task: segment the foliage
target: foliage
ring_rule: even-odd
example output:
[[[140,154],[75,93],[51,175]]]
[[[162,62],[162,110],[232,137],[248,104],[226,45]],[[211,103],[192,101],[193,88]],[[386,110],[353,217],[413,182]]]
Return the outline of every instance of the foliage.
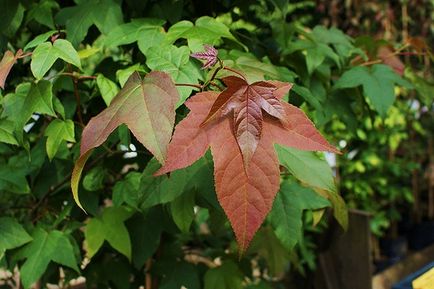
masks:
[[[431,84],[417,72],[407,70],[401,77],[366,47],[367,41],[355,40],[338,29],[319,26],[310,29],[305,26],[311,19],[296,11],[313,7],[311,2],[264,1],[217,1],[212,11],[195,1],[168,1],[100,0],[59,2],[46,0],[36,2],[1,0],[0,48],[4,53],[0,68],[0,161],[0,206],[4,215],[0,219],[0,265],[7,270],[19,269],[22,285],[28,289],[34,282],[64,284],[83,275],[89,288],[196,288],[270,288],[283,286],[287,271],[314,269],[313,236],[325,227],[324,209],[331,207],[341,226],[346,227],[346,208],[336,186],[332,170],[319,154],[297,149],[336,151],[316,130],[306,116],[310,117],[332,143],[355,140],[366,130],[380,130],[390,120],[387,130],[396,128],[396,112],[409,94],[422,98],[426,106],[432,105]],[[343,180],[341,187],[348,191],[354,188],[350,170],[347,174],[350,186]],[[425,47],[406,44],[405,49],[431,52]],[[241,207],[248,204],[253,213],[243,215]],[[225,212],[231,222],[239,243],[238,249]],[[205,69],[192,55],[206,60]],[[370,145],[382,135],[369,135]],[[227,115],[235,112],[239,121],[230,120]],[[75,205],[74,198],[87,213]],[[349,160],[347,169],[357,161]],[[209,45],[204,56],[203,44]]]

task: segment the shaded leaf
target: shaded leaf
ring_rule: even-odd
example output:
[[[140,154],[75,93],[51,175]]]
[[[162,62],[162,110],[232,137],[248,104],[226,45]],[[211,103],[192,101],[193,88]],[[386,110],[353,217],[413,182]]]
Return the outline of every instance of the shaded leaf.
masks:
[[[288,251],[282,244],[276,236],[273,231],[271,227],[267,226],[258,231],[258,233],[252,241],[252,245],[249,251],[258,253],[258,255],[265,259],[268,265],[269,273],[273,276],[278,276],[282,274],[285,270],[288,265],[289,261],[289,255]]]
[[[62,25],[66,25],[67,39],[71,41],[74,46],[77,46],[85,37],[90,27],[94,24],[104,34],[108,34],[113,29],[122,23],[122,11],[120,6],[117,1],[111,0],[89,0],[87,1],[81,1],[75,6],[63,8],[56,16],[56,22]],[[101,11],[101,7],[104,7],[104,12]]]
[[[63,232],[55,230],[48,232],[39,228],[32,233],[33,241],[20,250],[18,254],[21,258],[25,258],[27,259],[21,267],[20,270],[20,275],[24,288],[28,288],[42,276],[51,261],[55,262],[73,269],[77,272],[79,272],[76,256],[74,254],[74,250],[67,236]]]
[[[15,248],[23,245],[31,241],[32,238],[24,229],[18,222],[16,219],[9,217],[2,217],[0,220],[0,254],[6,250]]]
[[[275,198],[272,210],[270,212],[269,219],[277,237],[288,252],[292,250],[296,243],[302,239],[302,226],[303,228],[302,218],[303,210],[309,209],[314,210],[330,206],[330,203],[325,199],[312,190],[308,188],[300,186],[296,182],[289,180],[285,180],[281,185],[281,187]]]
[[[194,214],[195,196],[194,191],[188,191],[183,194],[170,203],[170,208],[174,222],[183,233],[187,233],[194,218]]]
[[[239,289],[243,288],[242,286],[243,276],[239,269],[235,263],[231,261],[226,261],[220,266],[216,268],[212,268],[208,270],[205,274],[204,279],[204,289]]]
[[[104,209],[102,216],[91,219],[86,226],[85,233],[85,238],[87,254],[87,258],[91,258],[96,254],[103,244],[105,240],[116,250],[131,260],[131,242],[129,233],[124,223],[132,214],[124,208],[120,207],[109,207]]]
[[[167,270],[165,276],[162,280],[159,289],[172,289],[183,288],[200,289],[200,283],[198,271],[197,267],[191,264],[184,262],[176,262],[175,264],[171,263],[166,270]]]

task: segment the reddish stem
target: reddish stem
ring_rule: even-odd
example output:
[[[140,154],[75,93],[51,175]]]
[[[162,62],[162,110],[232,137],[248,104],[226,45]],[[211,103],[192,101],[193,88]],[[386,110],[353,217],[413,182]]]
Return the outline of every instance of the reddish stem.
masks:
[[[234,69],[230,68],[226,66],[222,68],[225,70],[227,70],[232,72],[240,76],[246,81],[248,80],[246,78],[245,75],[238,71]]]

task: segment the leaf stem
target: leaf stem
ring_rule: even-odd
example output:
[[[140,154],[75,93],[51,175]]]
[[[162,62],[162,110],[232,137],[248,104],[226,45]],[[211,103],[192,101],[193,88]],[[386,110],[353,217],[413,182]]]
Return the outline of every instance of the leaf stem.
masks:
[[[226,70],[230,71],[240,76],[246,81],[248,80],[246,78],[245,75],[238,71],[234,69],[230,68],[226,66],[224,66],[223,69]]]
[[[204,88],[200,85],[195,84],[181,83],[175,83],[175,86],[180,86],[193,87],[198,89],[201,90]]]

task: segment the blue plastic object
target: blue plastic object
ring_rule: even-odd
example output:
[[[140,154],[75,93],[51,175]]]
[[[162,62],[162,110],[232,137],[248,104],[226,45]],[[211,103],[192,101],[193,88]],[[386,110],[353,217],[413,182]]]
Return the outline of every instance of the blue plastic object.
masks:
[[[392,289],[413,289],[412,285],[412,281],[420,276],[429,270],[434,267],[434,262],[432,262],[430,263],[414,273],[413,273],[405,278],[399,282],[393,285]]]

